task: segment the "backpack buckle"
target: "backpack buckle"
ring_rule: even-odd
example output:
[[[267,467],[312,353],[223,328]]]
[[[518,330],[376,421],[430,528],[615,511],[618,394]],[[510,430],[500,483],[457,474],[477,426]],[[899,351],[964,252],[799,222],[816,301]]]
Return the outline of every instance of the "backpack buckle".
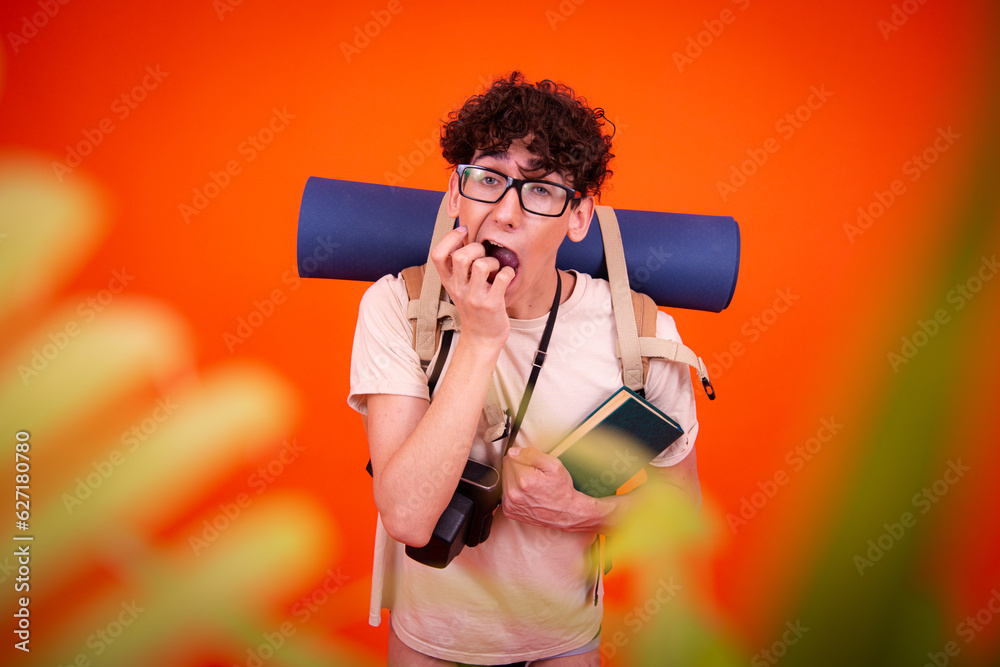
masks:
[[[715,400],[716,395],[715,394],[714,389],[711,383],[707,377],[702,377],[701,381],[709,400]]]

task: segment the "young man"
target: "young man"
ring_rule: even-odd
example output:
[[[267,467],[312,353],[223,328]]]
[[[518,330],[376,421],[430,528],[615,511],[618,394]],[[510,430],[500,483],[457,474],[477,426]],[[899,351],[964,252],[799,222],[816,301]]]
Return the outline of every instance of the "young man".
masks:
[[[427,377],[413,348],[405,285],[400,277],[384,277],[368,290],[361,303],[352,359],[350,404],[365,416],[373,473],[373,494],[379,513],[370,623],[379,624],[381,607],[390,609],[389,665],[507,664],[521,661],[552,667],[599,664],[598,646],[603,607],[599,592],[599,559],[592,557],[596,535],[615,523],[627,509],[634,494],[595,499],[576,491],[564,466],[545,451],[623,384],[608,282],[556,269],[556,253],[564,238],[576,243],[586,236],[611,155],[601,109],[591,109],[567,87],[546,80],[532,85],[515,72],[452,114],[442,133],[443,156],[455,167],[448,182],[447,210],[459,223],[430,253],[443,285],[460,316],[461,327],[431,401]],[[502,470],[503,502],[494,517],[490,538],[475,548],[466,548],[444,569],[431,568],[404,556],[403,545],[424,546],[453,494],[468,457]],[[652,462],[651,474],[686,491],[697,505],[700,501],[694,447],[697,425],[689,367],[653,359],[647,376],[646,397],[681,424],[686,434]],[[503,407],[516,413],[559,286],[560,295],[551,342],[514,447],[502,458],[505,441],[484,442],[483,406],[493,378]],[[656,336],[679,340],[672,318],[660,311]]]

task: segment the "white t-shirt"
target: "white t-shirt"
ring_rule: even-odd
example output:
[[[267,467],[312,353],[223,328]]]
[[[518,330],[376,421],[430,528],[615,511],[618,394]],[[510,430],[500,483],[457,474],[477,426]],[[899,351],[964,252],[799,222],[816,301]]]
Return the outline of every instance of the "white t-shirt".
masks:
[[[393,629],[403,642],[418,651],[442,659],[474,664],[497,664],[544,658],[583,646],[595,636],[601,624],[603,604],[593,604],[599,563],[589,557],[596,534],[543,528],[510,519],[496,511],[489,540],[474,548],[467,547],[444,569],[431,568],[406,557],[403,544],[394,541],[377,523],[370,623],[379,625],[381,608],[391,609]],[[547,451],[622,385],[622,369],[616,353],[617,337],[608,282],[578,273],[574,291],[559,309],[547,355],[519,433],[517,444]],[[365,414],[367,394],[396,394],[428,398],[427,377],[412,346],[412,324],[406,318],[407,293],[402,278],[385,276],[368,289],[361,302],[352,355],[349,406]],[[645,397],[679,423],[686,433],[651,463],[669,467],[684,458],[693,446],[698,429],[689,366],[651,358]],[[517,412],[547,315],[531,320],[511,320],[510,336],[499,357],[494,377],[502,407]],[[499,469],[503,442],[483,442],[486,424],[483,418],[469,456]],[[680,341],[673,319],[660,310],[657,321],[657,337]]]

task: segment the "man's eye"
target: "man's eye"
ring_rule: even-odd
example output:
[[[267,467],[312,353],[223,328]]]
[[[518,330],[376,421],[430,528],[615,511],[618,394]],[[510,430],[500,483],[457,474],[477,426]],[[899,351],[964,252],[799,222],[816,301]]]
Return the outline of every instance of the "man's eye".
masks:
[[[480,179],[480,183],[484,185],[490,186],[495,185],[500,181],[493,176],[488,174],[484,174]]]
[[[533,184],[531,191],[533,195],[546,197],[554,195],[550,187],[540,184]]]

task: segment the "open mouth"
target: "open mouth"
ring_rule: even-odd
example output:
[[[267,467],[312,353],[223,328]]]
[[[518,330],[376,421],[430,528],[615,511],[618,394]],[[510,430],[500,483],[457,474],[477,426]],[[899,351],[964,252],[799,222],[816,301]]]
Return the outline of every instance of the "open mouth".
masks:
[[[509,266],[516,272],[519,265],[519,261],[515,252],[498,243],[491,241],[483,241],[483,245],[487,256],[497,259],[500,264],[500,269]],[[495,274],[490,276],[490,283],[495,278]]]

